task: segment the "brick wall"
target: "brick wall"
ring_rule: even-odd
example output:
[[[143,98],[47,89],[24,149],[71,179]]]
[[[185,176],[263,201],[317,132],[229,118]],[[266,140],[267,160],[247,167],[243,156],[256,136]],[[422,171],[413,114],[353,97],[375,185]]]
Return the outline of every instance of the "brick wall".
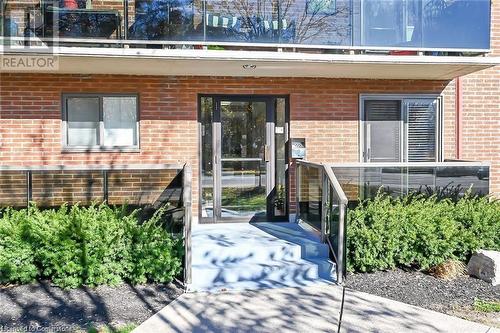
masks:
[[[119,170],[107,171],[107,185],[108,203],[113,204],[146,205],[154,205],[168,202],[176,207],[182,193],[174,179],[178,174],[179,170],[171,169],[161,170]],[[87,171],[60,170],[56,171],[32,171],[32,199],[39,207],[51,207],[58,206],[64,203],[88,205],[92,203],[98,203],[104,201],[104,177],[102,171]],[[27,200],[27,176],[25,171],[6,171],[0,173],[0,207],[4,206],[25,207]]]
[[[126,170],[122,171],[112,171],[108,173],[108,202],[111,204],[119,204],[125,202],[132,205],[154,204],[160,197],[177,174],[178,170],[135,170],[131,171]],[[172,197],[167,195],[164,199],[174,205],[178,200],[178,193],[173,193]]]
[[[79,203],[83,205],[87,205],[93,202],[98,202],[103,200],[103,182],[102,173],[97,171],[90,172],[60,171],[51,171],[47,172],[32,172],[32,200],[37,203],[40,207],[49,207],[58,206],[66,202],[71,203]]]
[[[488,161],[492,162],[491,189],[495,194],[500,195],[500,66],[466,76],[462,78],[463,84],[463,114],[462,147],[462,158]],[[500,1],[492,1],[492,19],[491,40],[492,56],[500,56]]]
[[[198,162],[197,95],[201,93],[212,94],[271,94],[290,95],[291,137],[306,137],[308,160],[322,162],[358,162],[358,123],[359,113],[358,102],[360,93],[441,93],[449,82],[435,81],[284,78],[169,77],[151,77],[98,75],[2,74],[0,86],[1,125],[0,130],[0,165],[57,165],[155,163],[189,163],[193,168],[193,214],[198,215]],[[63,152],[61,148],[61,94],[66,93],[81,93],[85,92],[118,93],[138,93],[140,101],[140,152],[114,153],[77,153]],[[294,165],[291,170],[292,210],[294,203]],[[454,131],[453,117],[447,117],[447,132]],[[446,105],[447,114],[450,106]]]
[[[500,196],[500,66],[461,77],[462,93],[462,125],[461,136],[462,147],[460,156],[456,156],[455,147],[456,140],[455,132],[450,129],[454,128],[456,83],[455,81],[450,82],[444,92],[449,108],[446,118],[447,126],[450,130],[445,133],[445,158],[460,158],[466,160],[488,161],[492,163],[490,182],[490,191]],[[500,56],[500,1],[492,1],[491,52],[489,56]]]
[[[0,202],[2,206],[11,206],[18,207],[26,205],[27,195],[27,184],[26,177],[25,173],[18,172],[12,171],[5,171],[0,173]]]

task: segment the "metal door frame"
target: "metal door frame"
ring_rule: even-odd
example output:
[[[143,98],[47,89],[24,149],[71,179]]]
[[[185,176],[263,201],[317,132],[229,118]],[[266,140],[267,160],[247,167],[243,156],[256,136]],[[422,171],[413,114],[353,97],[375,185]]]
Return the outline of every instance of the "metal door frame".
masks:
[[[286,95],[238,95],[216,94],[200,94],[198,98],[199,144],[200,149],[199,154],[200,159],[199,164],[199,218],[201,223],[236,222],[282,221],[288,221],[289,207],[289,177],[288,173],[289,165],[288,157],[289,121],[289,97]],[[266,190],[267,202],[266,207],[267,213],[265,218],[261,219],[257,219],[244,217],[240,218],[221,218],[221,197],[222,187],[221,178],[222,174],[221,163],[222,152],[221,101],[240,102],[266,102],[266,143],[265,147],[266,171]],[[208,97],[213,99],[212,136],[212,146],[213,154],[212,159],[213,181],[213,217],[202,218],[202,176],[201,125],[200,121],[201,117],[201,98]],[[286,167],[285,172],[286,176],[285,195],[287,199],[285,216],[274,217],[273,203],[269,200],[275,188],[276,161],[275,148],[276,101],[279,97],[285,99],[285,135]]]

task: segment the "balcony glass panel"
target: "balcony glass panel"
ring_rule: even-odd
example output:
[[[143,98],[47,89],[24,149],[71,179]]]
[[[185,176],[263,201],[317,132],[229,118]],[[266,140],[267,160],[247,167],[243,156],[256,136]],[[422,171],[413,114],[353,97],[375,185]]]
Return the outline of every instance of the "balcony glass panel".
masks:
[[[281,42],[286,43],[324,45],[351,45],[351,0],[282,0],[280,3],[280,15],[282,23],[288,27],[281,30]]]
[[[205,30],[207,40],[212,41],[258,42],[279,42],[280,34],[286,31],[291,31],[292,27],[285,21],[279,21],[279,2],[275,0],[253,0],[243,1],[209,0],[206,3],[206,11]]]
[[[359,6],[360,10],[360,24],[361,26],[359,39],[360,45],[364,46],[413,47],[421,46],[421,36],[419,28],[419,22],[421,22],[421,0],[362,0]]]
[[[318,167],[300,165],[297,170],[299,181],[297,192],[298,213],[299,219],[306,222],[317,230],[321,230],[322,208],[323,184],[322,180],[323,175],[322,170]]]
[[[137,40],[171,40],[175,41],[180,40],[188,41],[195,40],[203,40],[203,2],[198,0],[136,0],[134,1],[129,1],[128,34],[128,39]]]
[[[334,166],[332,169],[346,195],[350,201],[354,201],[372,198],[381,190],[393,196],[399,196],[411,193],[435,194],[448,197],[463,196],[469,190],[471,194],[484,195],[489,194],[489,167],[481,165],[453,165],[453,163],[440,163],[433,166],[420,166],[416,162],[415,165],[405,166],[390,166],[384,167],[367,165],[354,167],[346,166]]]
[[[456,0],[452,1],[436,0],[424,0],[422,3],[423,7],[422,32],[422,46],[430,48],[468,48],[487,49],[490,45],[490,0]]]
[[[245,0],[29,0],[25,1],[5,0],[0,2],[1,17],[0,24],[1,35],[9,37],[19,37],[107,39],[150,40],[198,42],[231,42],[337,46],[354,47],[404,47],[427,48],[488,49],[490,45],[490,0]]]
[[[1,3],[2,16],[1,25],[3,36],[16,37],[65,38],[95,38],[122,39],[122,25],[125,9],[123,0],[96,1],[88,0],[48,0],[30,1],[6,0]]]
[[[355,28],[357,32],[354,43],[363,46],[439,48],[455,48],[488,49],[490,37],[490,0],[355,0],[354,22],[360,26]]]

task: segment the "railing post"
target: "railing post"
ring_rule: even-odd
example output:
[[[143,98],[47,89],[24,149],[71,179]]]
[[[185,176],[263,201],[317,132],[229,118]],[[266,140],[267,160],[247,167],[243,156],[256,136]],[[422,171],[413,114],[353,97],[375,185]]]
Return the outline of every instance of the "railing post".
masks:
[[[327,176],[324,171],[324,168],[321,168],[322,193],[321,217],[321,242],[324,243],[326,242],[327,216],[327,212],[329,208],[328,206],[329,192],[329,183],[327,177]]]
[[[123,36],[122,36],[124,40],[127,40],[128,38],[128,27],[129,15],[128,11],[129,1],[127,0],[123,0],[124,4],[124,17],[123,21],[124,27]]]
[[[345,240],[345,236],[344,234],[345,230],[344,226],[346,222],[345,218],[346,208],[346,204],[339,201],[339,216],[338,239],[338,250],[337,263],[338,267],[337,272],[337,282],[342,285],[345,269],[345,247],[346,245]]]
[[[296,160],[295,165],[295,180],[296,184],[295,189],[295,196],[296,210],[295,208],[296,214],[295,221],[293,222],[299,222],[300,216],[300,207],[299,203],[300,191],[300,186],[301,182],[300,175],[300,169],[301,167],[298,160]]]
[[[108,175],[107,170],[103,170],[102,172],[103,178],[103,200],[106,204],[108,201]]]
[[[29,207],[29,205],[32,200],[32,172],[28,170],[27,172],[26,170],[26,198],[27,202],[26,207]]]
[[[191,284],[192,280],[192,255],[191,248],[192,250],[191,237],[192,226],[191,209],[192,200],[191,195],[191,189],[192,171],[189,165],[185,165],[183,169],[183,187],[182,194],[183,192],[184,214],[184,244],[185,248],[184,277],[184,283],[187,285]]]

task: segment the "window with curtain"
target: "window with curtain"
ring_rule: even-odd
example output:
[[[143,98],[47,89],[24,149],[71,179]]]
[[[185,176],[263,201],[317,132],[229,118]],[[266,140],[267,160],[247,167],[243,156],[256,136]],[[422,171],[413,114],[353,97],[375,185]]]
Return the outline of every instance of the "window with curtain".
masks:
[[[368,96],[362,97],[363,145],[363,161],[368,162],[434,162],[440,159],[439,143],[440,133],[440,98],[421,97],[417,96],[396,97],[384,96]]]
[[[97,148],[138,147],[138,117],[137,96],[133,95],[64,95],[64,105],[63,120],[65,125],[66,133],[64,145],[69,148]]]

